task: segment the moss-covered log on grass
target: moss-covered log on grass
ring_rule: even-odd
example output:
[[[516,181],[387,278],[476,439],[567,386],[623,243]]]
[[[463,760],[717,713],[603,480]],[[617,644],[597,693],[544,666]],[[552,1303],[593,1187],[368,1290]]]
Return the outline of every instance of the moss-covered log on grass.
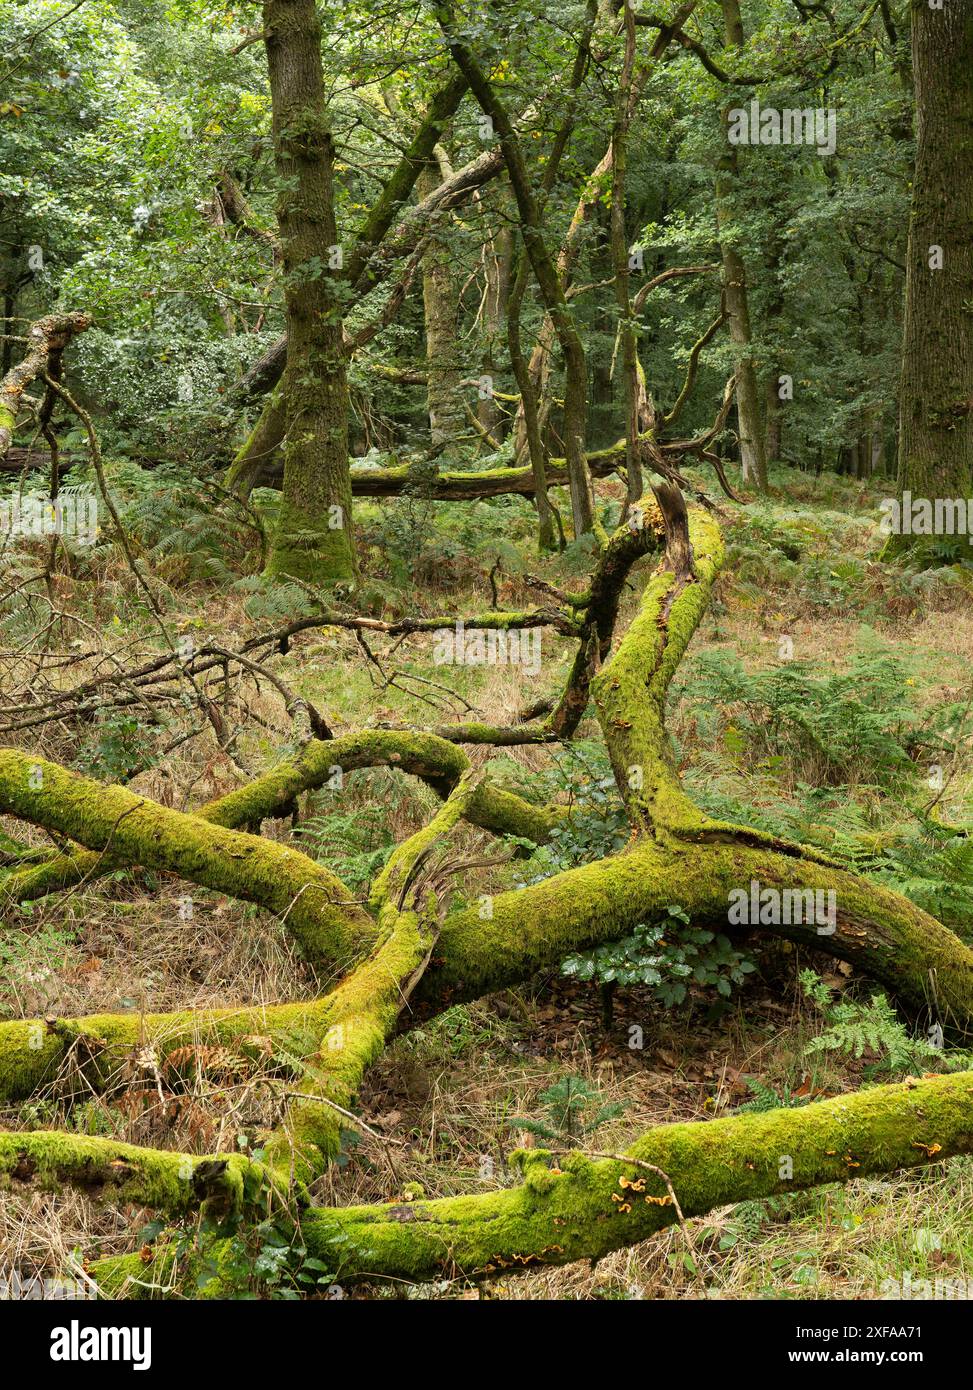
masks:
[[[795,1109],[685,1125],[666,1125],[650,1131],[626,1152],[636,1162],[594,1161],[579,1153],[558,1159],[553,1173],[547,1154],[528,1150],[517,1156],[525,1178],[520,1187],[482,1197],[452,1197],[440,1201],[310,1212],[301,1226],[311,1251],[338,1257],[337,1279],[376,1273],[404,1279],[433,1279],[454,1273],[507,1273],[533,1265],[564,1265],[575,1259],[597,1259],[673,1224],[677,1216],[662,1178],[637,1165],[648,1162],[668,1175],[684,1216],[698,1216],[724,1205],[915,1166],[973,1149],[973,1073],[883,1087]]]
[[[914,1013],[933,1006],[954,1036],[968,1034],[973,1013],[973,953],[938,921],[898,895],[831,867],[761,847],[721,843],[667,847],[642,839],[624,853],[491,898],[489,917],[477,906],[447,916],[430,964],[413,992],[412,1017],[426,1017],[444,1007],[513,986],[539,972],[555,969],[567,954],[621,938],[639,923],[665,924],[671,903],[681,904],[698,924],[726,931],[730,890],[753,881],[783,890],[835,891],[837,908],[834,933],[822,932],[813,921],[769,925],[761,930],[848,961],[879,982]],[[102,1090],[123,1059],[144,1041],[160,1040],[169,1048],[191,1044],[201,1037],[245,1049],[248,1036],[268,1037],[280,1062],[311,1058],[329,1027],[330,995],[308,1003],[142,1015],[101,1015],[49,1023],[39,1020],[0,1023],[0,1100],[18,1101],[53,1080],[70,1055],[83,1067],[83,1086]]]
[[[733,932],[727,916],[732,892],[756,883],[782,891],[835,893],[835,924],[805,920],[757,925],[757,930],[821,951],[848,962],[884,986],[914,1014],[929,1008],[958,1039],[973,1033],[973,952],[940,922],[898,894],[832,866],[770,848],[725,842],[661,845],[653,841],[637,841],[626,852],[491,898],[488,917],[477,906],[448,916],[433,961],[416,992],[416,1004],[435,1009],[517,984],[535,973],[556,968],[565,955],[629,935],[638,923],[666,925],[670,905],[679,904],[697,925]]]
[[[594,1161],[578,1153],[555,1161],[555,1172],[543,1151],[521,1151],[522,1185],[500,1193],[380,1207],[310,1211],[301,1224],[309,1248],[323,1258],[339,1253],[336,1279],[376,1274],[421,1280],[459,1273],[508,1273],[534,1265],[554,1265],[604,1256],[674,1223],[676,1214],[664,1182],[638,1163],[661,1169],[669,1178],[685,1217],[699,1216],[720,1206],[928,1163],[973,1148],[973,1074],[886,1086],[795,1109],[699,1123],[672,1124],[650,1131],[626,1152],[636,1162]]]
[[[430,823],[398,846],[373,884],[370,904],[379,925],[379,943],[369,958],[343,980],[326,998],[325,1026],[317,1052],[306,1068],[307,1079],[281,1126],[267,1145],[266,1162],[281,1178],[294,1177],[307,1184],[339,1155],[343,1123],[336,1105],[346,1109],[353,1102],[367,1067],[376,1061],[426,965],[438,934],[443,909],[434,879],[420,876],[428,858],[462,817],[475,791],[479,775],[469,768]]]
[[[310,1254],[327,1263],[339,1283],[370,1277],[417,1281],[463,1276],[511,1275],[528,1269],[602,1257],[637,1243],[678,1221],[673,1193],[685,1218],[703,1215],[719,1207],[931,1164],[973,1149],[973,1072],[881,1086],[796,1108],[702,1122],[663,1125],[647,1132],[619,1158],[597,1159],[575,1152],[559,1156],[540,1149],[517,1151],[510,1160],[521,1180],[507,1189],[478,1195],[347,1208],[310,1208],[301,1215],[302,1240]],[[174,1250],[163,1245],[150,1269],[135,1255],[99,1261],[91,1270],[104,1294],[133,1297],[150,1293],[152,1281],[163,1285],[176,1276]],[[210,1293],[224,1291],[218,1276]]]
[[[154,1053],[160,1058],[177,1049],[194,1048],[200,1043],[219,1044],[246,1060],[264,1062],[268,1045],[273,1065],[281,1071],[293,1071],[293,1061],[312,1055],[325,1031],[329,1007],[327,997],[294,1003],[152,1013],[104,1013],[69,1019],[56,1018],[11,1020],[0,1023],[0,1103],[12,1104],[46,1089],[68,1098],[98,1094],[117,1082],[124,1066],[134,1057]]]
[[[513,495],[534,498],[535,479],[531,468],[513,466],[481,470],[444,469],[431,476],[426,472],[404,464],[385,467],[350,466],[352,497],[378,499],[412,494],[436,501],[474,501],[496,496]],[[227,484],[245,491],[247,486],[280,486],[282,475],[278,451],[280,439],[276,423],[277,414],[268,406],[228,474]],[[621,440],[609,446],[586,454],[588,469],[594,478],[607,478],[624,466],[625,441]],[[568,487],[569,481],[566,460],[558,457],[547,460],[545,476],[546,487]],[[678,449],[673,447],[674,454],[683,452],[682,440]]]
[[[579,721],[590,689],[634,833],[620,854],[493,897],[489,914],[478,904],[440,919],[441,883],[427,872],[430,857],[460,818],[500,831],[547,839],[563,811],[536,807],[492,787],[454,742],[431,735],[384,729],[309,744],[263,777],[190,815],[168,810],[122,787],[105,788],[16,750],[0,751],[0,810],[57,831],[97,852],[93,866],[126,861],[164,870],[277,911],[313,961],[330,966],[359,962],[329,993],[307,1005],[0,1024],[0,1095],[9,1102],[55,1081],[65,1091],[105,1088],[133,1048],[192,1041],[207,1029],[242,1052],[270,1036],[274,1068],[299,1076],[302,1094],[265,1150],[274,1182],[304,1206],[308,1183],[338,1151],[339,1119],[407,1006],[412,1019],[556,968],[565,955],[668,919],[669,905],[679,903],[696,923],[727,929],[731,895],[754,883],[800,894],[834,892],[833,922],[820,923],[814,913],[753,925],[849,961],[879,981],[914,1011],[926,1006],[958,1034],[973,1021],[973,953],[946,928],[904,898],[846,872],[817,851],[704,815],[681,789],[664,726],[668,686],[706,608],[723,557],[719,529],[711,516],[687,513],[676,488],[656,488],[666,539],[666,553],[644,592],[638,614],[612,657],[608,655],[622,581],[631,563],[655,543],[653,516],[604,545],[589,593],[568,604],[578,614],[585,661],[569,677],[568,723]],[[537,1157],[525,1157],[525,1183],[511,1192],[396,1207],[303,1212],[303,1240],[324,1259],[340,1244],[343,1278],[374,1273],[424,1279],[451,1269],[474,1273],[598,1255],[643,1237],[672,1217],[660,1192],[619,1166],[572,1156],[554,1173]],[[688,1215],[723,1203],[905,1165],[970,1147],[970,1080],[968,1076],[876,1090],[800,1111],[652,1131],[629,1157],[666,1170]],[[398,766],[429,783],[447,801],[430,823],[400,846],[373,884],[366,908],[350,900],[339,880],[295,850],[231,828],[285,814],[300,791],[324,784],[336,767]],[[81,1163],[38,1140],[48,1176],[80,1180],[96,1161],[87,1150]],[[15,869],[4,881],[9,894],[39,884],[52,862]],[[150,1161],[144,1181],[169,1203],[168,1166]],[[123,1260],[107,1267],[108,1281],[131,1274]],[[793,1176],[777,1173],[784,1155],[793,1159]]]
[[[244,1156],[232,1154],[205,1157],[148,1148],[97,1137],[46,1131],[0,1133],[0,1187],[17,1193],[29,1190],[57,1190],[67,1183],[94,1198],[138,1204],[175,1216],[204,1209],[215,1218],[246,1211],[253,1215],[271,1202],[271,1180],[262,1167]]]
[[[192,815],[229,829],[258,828],[264,820],[291,816],[297,796],[321,788],[340,774],[366,768],[389,767],[416,776],[445,798],[469,765],[469,759],[458,745],[438,735],[404,730],[366,730],[329,741],[314,739],[248,784],[200,807]],[[0,874],[0,896],[14,902],[32,901],[135,861],[127,860],[117,837],[113,837],[110,850],[94,853],[83,850],[47,853],[38,864],[31,850],[23,863]],[[507,834],[545,843],[567,813],[565,807],[536,805],[483,779],[466,807],[464,815],[470,823],[499,834]]]
[[[291,932],[312,962],[323,966],[350,963],[375,928],[367,914],[357,905],[338,877],[296,850],[255,836],[247,835],[162,806],[121,786],[108,787],[18,750],[0,749],[0,812],[23,818],[57,831],[89,849],[118,854],[123,861],[173,873],[198,884],[264,907],[286,918]]]

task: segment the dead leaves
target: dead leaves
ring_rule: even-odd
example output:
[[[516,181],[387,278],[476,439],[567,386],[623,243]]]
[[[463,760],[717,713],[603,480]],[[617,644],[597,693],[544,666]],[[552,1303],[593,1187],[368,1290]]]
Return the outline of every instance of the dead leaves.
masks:
[[[234,1077],[249,1068],[249,1061],[221,1046],[184,1045],[170,1050],[163,1059],[163,1069],[178,1076],[195,1078],[204,1075],[215,1078],[225,1079]]]
[[[128,1123],[150,1137],[161,1124],[167,1135],[177,1127],[193,1144],[200,1143],[205,1146],[210,1145],[217,1133],[215,1122],[195,1097],[165,1091],[161,1097],[157,1089],[132,1087],[112,1099],[112,1105],[127,1119]]]
[[[89,977],[100,970],[103,962],[100,957],[92,955],[87,957],[78,964],[64,971],[64,978],[74,982],[82,982],[87,981]]]

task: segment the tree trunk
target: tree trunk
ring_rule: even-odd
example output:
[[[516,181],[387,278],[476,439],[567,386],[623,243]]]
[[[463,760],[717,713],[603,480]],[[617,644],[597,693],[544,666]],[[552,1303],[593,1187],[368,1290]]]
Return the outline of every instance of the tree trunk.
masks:
[[[495,351],[504,329],[510,292],[513,261],[513,238],[509,228],[502,225],[485,245],[485,288],[483,318],[485,348],[481,363],[482,373],[493,378],[496,372]],[[477,414],[480,423],[499,443],[505,436],[505,422],[492,394],[483,393],[483,398],[478,401]]]
[[[13,358],[13,343],[12,338],[13,324],[17,303],[16,295],[11,285],[7,284],[4,289],[3,298],[3,330],[4,335],[0,352],[0,377],[6,376],[12,364]]]
[[[278,517],[267,566],[269,576],[294,576],[317,585],[353,579],[355,571],[348,447],[348,396],[341,302],[336,290],[339,270],[333,184],[333,143],[326,116],[321,54],[321,28],[313,0],[264,0],[264,28],[272,100],[275,164],[280,184],[278,215],[283,256],[288,331],[287,362],[280,389],[285,425],[283,485]]]
[[[767,465],[760,396],[751,346],[751,328],[745,264],[741,255],[732,242],[728,226],[733,217],[733,198],[739,175],[739,162],[736,148],[727,139],[729,105],[723,110],[723,130],[724,150],[720,159],[716,185],[718,225],[720,229],[726,303],[731,338],[735,348],[736,393],[741,462],[743,478],[761,491],[767,490]],[[744,36],[739,0],[722,0],[727,46],[743,46]]]
[[[912,0],[912,45],[916,100],[916,162],[909,233],[900,404],[898,490],[925,498],[968,498],[973,487],[973,111],[973,12],[969,5],[948,1],[941,9],[931,9],[926,0]],[[917,543],[917,537],[892,538],[893,551]]]
[[[526,252],[559,343],[565,366],[564,445],[575,534],[577,538],[595,529],[594,494],[586,460],[587,402],[587,369],[585,349],[544,234],[540,209],[530,181],[520,144],[509,115],[467,46],[453,27],[452,9],[448,3],[438,3],[435,8],[453,57],[485,114],[493,120],[517,205]]]
[[[783,415],[779,393],[779,384],[772,374],[767,380],[766,387],[766,450],[768,462],[780,459],[783,439]]]
[[[266,475],[274,468],[275,457],[285,436],[286,424],[286,403],[282,383],[278,382],[271,392],[252,430],[238,451],[226,474],[226,488],[245,500],[254,488],[264,484]]]
[[[453,274],[453,257],[440,227],[430,235],[422,257],[422,279],[427,365],[427,407],[429,419],[431,447],[444,462],[454,461],[459,451],[459,440],[466,431],[458,351],[457,314],[458,293]],[[416,182],[416,191],[420,201],[433,192],[440,182],[435,164],[428,162]]]
[[[627,506],[636,503],[642,495],[642,478],[639,454],[639,370],[637,338],[629,287],[629,255],[626,231],[626,202],[627,162],[636,35],[633,8],[627,2],[624,6],[625,50],[616,96],[615,115],[611,145],[612,167],[610,237],[614,274],[614,285],[622,352],[626,430],[626,450],[625,457]]]
[[[538,525],[538,549],[541,554],[556,549],[554,517],[548,493],[547,457],[538,410],[538,392],[523,350],[521,328],[521,313],[529,275],[529,261],[525,247],[518,258],[516,273],[507,303],[507,344],[512,371],[520,393],[520,409],[530,466]]]

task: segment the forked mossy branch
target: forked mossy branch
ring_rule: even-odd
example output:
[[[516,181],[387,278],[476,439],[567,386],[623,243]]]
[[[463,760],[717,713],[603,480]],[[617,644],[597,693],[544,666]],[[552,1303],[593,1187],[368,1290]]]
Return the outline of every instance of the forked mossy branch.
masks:
[[[434,1278],[453,1272],[477,1275],[598,1256],[641,1239],[674,1219],[664,1191],[638,1164],[664,1170],[687,1216],[726,1203],[913,1165],[973,1148],[970,1074],[879,1088],[798,1110],[650,1131],[622,1163],[571,1156],[555,1167],[542,1154],[522,1158],[523,1184],[500,1192],[434,1202],[329,1210],[308,1207],[307,1185],[338,1153],[342,1115],[393,1032],[459,1001],[477,998],[556,967],[567,954],[621,938],[640,923],[662,923],[674,901],[698,924],[726,928],[730,894],[753,880],[784,890],[831,890],[837,905],[831,932],[804,920],[761,928],[844,959],[883,984],[913,1012],[927,1008],[956,1035],[969,1032],[973,1018],[973,953],[945,926],[900,896],[841,869],[808,848],[704,815],[681,787],[664,722],[669,685],[706,610],[724,558],[719,526],[710,511],[686,512],[677,488],[662,484],[651,503],[603,546],[585,599],[574,607],[581,633],[579,657],[546,727],[554,737],[570,737],[592,697],[634,834],[623,852],[493,897],[489,915],[472,906],[444,914],[446,869],[434,862],[460,819],[498,833],[545,841],[568,812],[562,807],[539,807],[500,789],[451,740],[411,730],[369,730],[330,740],[315,740],[250,784],[189,814],[172,811],[121,787],[105,787],[15,749],[0,751],[0,811],[67,836],[82,849],[8,871],[3,882],[9,900],[32,898],[120,864],[142,864],[275,911],[321,974],[344,972],[332,988],[310,1002],[145,1016],[119,1015],[0,1024],[0,1099],[17,1101],[60,1079],[61,1091],[106,1089],[121,1060],[140,1046],[188,1044],[208,1034],[244,1052],[255,1034],[269,1040],[275,1069],[301,1079],[296,1103],[266,1147],[263,1164],[167,1155],[63,1135],[8,1134],[0,1141],[0,1168],[9,1183],[75,1183],[101,1195],[116,1193],[178,1215],[208,1202],[245,1216],[270,1199],[299,1211],[305,1246],[325,1260],[340,1246],[339,1277]],[[431,785],[445,802],[430,823],[396,849],[364,903],[356,902],[336,876],[295,850],[253,832],[335,771],[370,766],[397,767]],[[657,547],[664,532],[665,553],[643,591],[636,616],[611,655],[622,588],[633,562]],[[101,1264],[98,1276],[106,1292],[152,1285],[172,1251],[149,1270],[125,1259]]]

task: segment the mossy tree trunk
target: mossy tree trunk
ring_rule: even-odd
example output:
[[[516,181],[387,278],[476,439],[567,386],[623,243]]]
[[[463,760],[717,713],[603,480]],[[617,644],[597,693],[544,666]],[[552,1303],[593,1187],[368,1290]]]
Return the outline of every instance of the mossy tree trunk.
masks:
[[[431,232],[422,256],[422,285],[426,348],[427,378],[427,410],[429,419],[431,447],[444,462],[455,461],[465,426],[461,380],[464,374],[460,368],[457,326],[458,291],[453,272],[453,259],[446,235],[446,226],[441,223]],[[425,166],[416,183],[416,191],[420,200],[431,194],[440,183],[436,164],[430,160]]]
[[[973,488],[973,8],[950,0],[938,10],[923,0],[912,0],[912,46],[916,109],[916,159],[909,233],[900,402],[898,489],[926,499],[968,498]],[[910,537],[891,542],[894,550],[910,544]]]
[[[290,575],[317,585],[354,579],[355,567],[348,447],[348,393],[340,291],[340,259],[335,215],[333,177],[334,149],[326,112],[321,55],[321,28],[313,0],[264,0],[263,17],[272,102],[275,163],[278,180],[278,218],[283,257],[288,333],[287,362],[279,391],[285,432],[283,488],[267,566],[270,576]]]

